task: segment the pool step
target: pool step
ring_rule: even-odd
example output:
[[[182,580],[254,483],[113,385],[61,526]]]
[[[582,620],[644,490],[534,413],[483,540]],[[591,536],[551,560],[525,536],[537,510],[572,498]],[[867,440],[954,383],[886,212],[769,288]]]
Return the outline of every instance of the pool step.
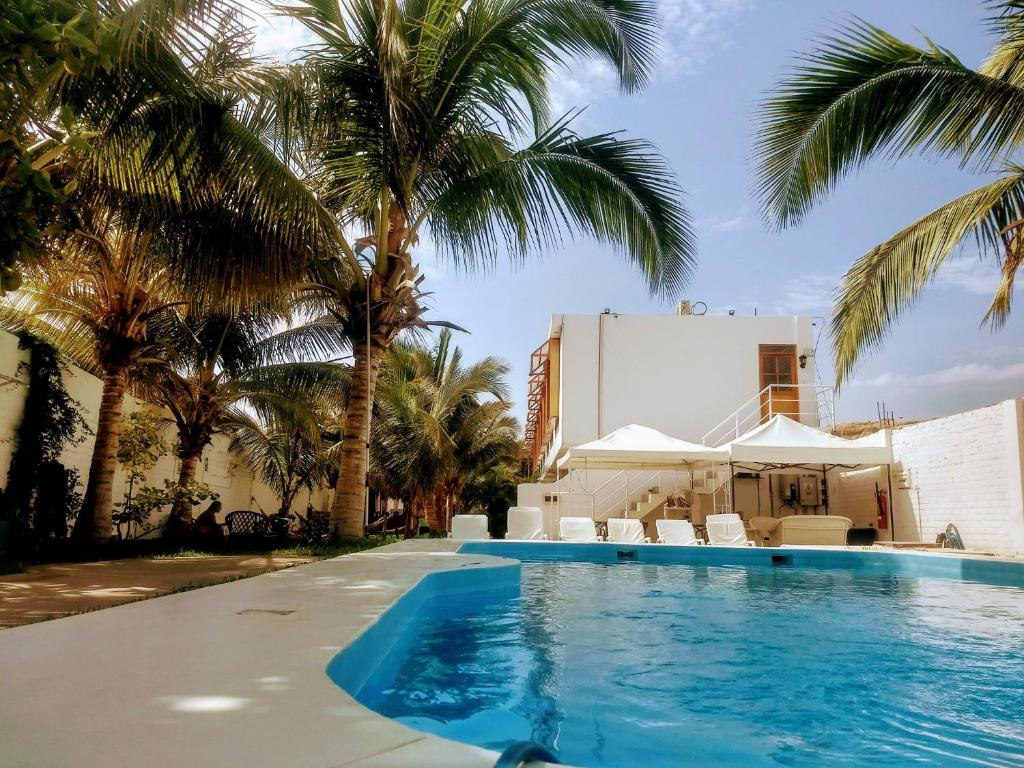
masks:
[[[519,741],[512,744],[503,751],[493,768],[520,768],[536,762],[544,762],[550,764],[558,764],[557,758],[546,748],[536,743],[528,741]]]

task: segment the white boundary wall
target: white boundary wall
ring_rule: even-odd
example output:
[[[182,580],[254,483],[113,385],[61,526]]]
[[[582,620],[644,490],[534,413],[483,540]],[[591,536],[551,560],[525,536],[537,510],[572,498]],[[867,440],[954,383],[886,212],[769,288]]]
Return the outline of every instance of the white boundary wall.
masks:
[[[220,495],[224,513],[239,509],[263,510],[270,515],[277,511],[279,503],[274,493],[248,470],[227,448],[228,438],[218,435],[204,453],[196,479],[207,484]],[[28,352],[19,350],[17,337],[0,330],[0,487],[5,487],[15,433],[21,420],[26,391],[26,375],[18,372],[20,364],[28,360]],[[82,414],[90,428],[95,430],[101,393],[101,382],[95,377],[73,366],[69,366],[64,375],[64,383],[69,393],[81,406]],[[77,469],[81,480],[80,490],[84,492],[94,440],[91,435],[80,444],[68,447],[62,455],[62,461],[67,467]],[[164,434],[172,449],[148,474],[147,484],[161,487],[164,480],[177,477],[178,462],[173,451],[176,440],[173,426],[169,423]],[[303,512],[310,500],[317,509],[325,509],[330,501],[330,489],[323,489],[311,494],[300,492],[293,506],[293,511]],[[115,478],[114,503],[124,500],[125,479],[119,467]],[[154,407],[127,395],[123,414]],[[150,520],[149,526],[157,525],[160,521],[155,514]],[[193,510],[197,515],[207,504],[202,504]]]
[[[1006,554],[1024,554],[1024,453],[1024,399],[1012,399],[994,405],[893,430],[892,441],[895,462],[891,469],[893,531],[879,531],[880,540],[932,542],[954,522],[968,548]],[[832,513],[850,517],[856,526],[873,525],[875,513],[874,487],[887,488],[888,480],[885,467],[830,473],[830,491],[833,497]]]

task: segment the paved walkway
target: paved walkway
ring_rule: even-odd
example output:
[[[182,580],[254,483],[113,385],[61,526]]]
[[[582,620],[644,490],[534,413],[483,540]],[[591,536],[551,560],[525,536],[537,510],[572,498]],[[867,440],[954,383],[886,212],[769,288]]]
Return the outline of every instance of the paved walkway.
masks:
[[[437,540],[409,542],[265,574],[249,579],[43,623],[0,631],[0,768],[181,768],[278,768],[493,768],[497,754],[418,732],[364,708],[329,678],[326,669],[332,659],[428,573],[448,572],[443,589],[475,589],[513,567],[517,579],[519,563],[501,558],[454,554],[457,544]]]
[[[138,558],[82,563],[64,563],[33,566],[23,573],[0,575],[0,628],[7,628],[99,609],[195,587],[209,585],[309,562],[314,558],[302,557],[277,557],[250,554],[200,557],[158,558]]]

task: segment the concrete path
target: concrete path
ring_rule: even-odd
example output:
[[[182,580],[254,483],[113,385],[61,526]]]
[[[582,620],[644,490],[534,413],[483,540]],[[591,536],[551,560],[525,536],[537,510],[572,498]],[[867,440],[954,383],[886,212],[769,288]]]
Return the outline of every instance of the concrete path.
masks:
[[[477,587],[520,565],[504,558],[457,554],[450,542],[409,542],[269,573],[247,579],[55,620],[0,631],[0,765],[4,768],[164,768],[347,767],[372,768],[490,768],[496,754],[415,731],[364,708],[330,680],[325,671],[329,661],[429,572],[479,570],[479,577],[468,581]]]
[[[64,563],[33,566],[23,573],[0,575],[0,628],[12,627],[108,607],[198,586],[204,586],[310,562],[312,557],[272,557],[268,555],[231,555],[225,556],[163,558],[138,558],[82,563]]]

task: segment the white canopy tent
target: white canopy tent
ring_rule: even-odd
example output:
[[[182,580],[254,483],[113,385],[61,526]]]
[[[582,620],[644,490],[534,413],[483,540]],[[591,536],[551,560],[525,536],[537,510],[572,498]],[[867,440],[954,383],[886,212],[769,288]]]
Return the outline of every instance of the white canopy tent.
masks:
[[[653,483],[668,494],[680,490],[694,491],[694,471],[709,470],[712,476],[722,471],[715,466],[725,467],[729,460],[728,452],[721,448],[714,448],[671,437],[649,427],[633,424],[618,429],[600,439],[572,447],[557,461],[558,484],[565,482],[564,489],[558,491],[559,504],[565,499],[572,514],[588,514],[595,518],[600,504],[611,503],[628,516],[630,501],[634,494]],[[578,510],[575,504],[588,498],[590,507]],[[615,473],[610,478],[605,470],[610,470]]]
[[[734,464],[751,464],[783,466],[823,465],[835,467],[873,466],[891,464],[893,460],[890,433],[886,430],[855,440],[845,439],[803,424],[783,415],[778,415],[722,447],[728,451],[730,461]]]
[[[729,454],[725,449],[708,447],[671,437],[655,429],[635,424],[631,424],[616,430],[603,438],[573,447],[560,458],[557,465],[560,470],[580,468],[599,469],[676,468],[682,467],[705,466],[729,461]]]
[[[723,446],[729,453],[730,472],[735,480],[735,469],[769,473],[769,495],[771,495],[771,474],[788,469],[798,469],[821,473],[825,487],[822,506],[829,512],[829,499],[826,479],[829,471],[837,468],[850,469],[873,466],[886,466],[888,495],[891,499],[891,481],[887,467],[894,462],[889,429],[855,440],[841,438],[782,415],[777,415]]]

